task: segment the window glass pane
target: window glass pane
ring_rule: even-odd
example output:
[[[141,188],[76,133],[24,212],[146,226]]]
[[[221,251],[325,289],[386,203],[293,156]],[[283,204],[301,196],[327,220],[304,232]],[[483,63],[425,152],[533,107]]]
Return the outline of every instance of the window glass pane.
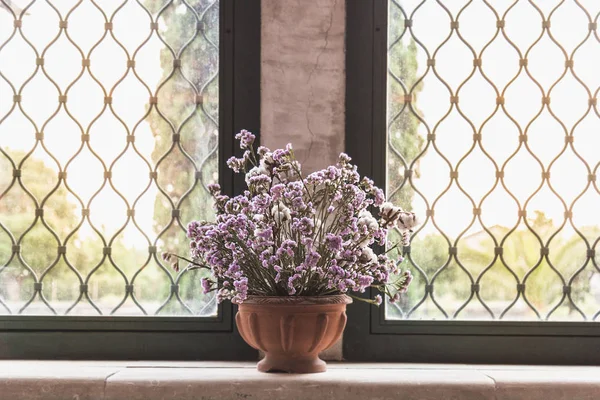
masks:
[[[217,308],[213,296],[203,296],[197,271],[174,272],[160,258],[161,251],[188,253],[184,227],[192,219],[213,218],[207,184],[218,181],[217,150],[218,132],[219,2],[214,0],[96,0],[5,0],[0,3],[0,314],[139,315],[214,315]]]
[[[386,306],[387,317],[412,319],[597,320],[600,308],[600,114],[599,96],[600,37],[598,29],[600,1],[437,1],[389,0],[387,98],[388,130],[387,153],[387,190],[390,200],[416,212],[425,221],[414,236],[407,265],[415,277],[413,285],[399,303]]]

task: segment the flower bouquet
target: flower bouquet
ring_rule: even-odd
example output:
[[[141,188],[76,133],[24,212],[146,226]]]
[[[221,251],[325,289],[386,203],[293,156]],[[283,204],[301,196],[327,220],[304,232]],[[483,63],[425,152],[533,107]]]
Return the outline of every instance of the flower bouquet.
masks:
[[[415,214],[385,201],[384,193],[368,177],[360,177],[348,154],[340,154],[337,164],[304,177],[291,145],[272,151],[263,146],[254,149],[255,135],[245,130],[236,135],[244,152],[242,159],[233,157],[226,162],[235,173],[244,173],[248,190],[234,198],[223,194],[217,184],[208,185],[215,202],[216,222],[194,221],[188,225],[187,234],[190,241],[191,259],[167,253],[162,256],[178,270],[180,259],[189,262],[188,269],[203,268],[210,270],[210,277],[201,279],[205,294],[216,290],[217,302],[228,300],[240,305],[236,320],[241,335],[251,346],[265,351],[266,357],[258,365],[259,371],[282,370],[293,372],[313,372],[325,370],[325,363],[318,358],[318,353],[330,346],[341,336],[346,322],[345,307],[354,299],[380,305],[384,294],[394,303],[413,280],[409,271],[400,269],[402,246],[408,245],[411,231],[417,223]],[[386,247],[387,231],[395,226],[402,232],[402,242]],[[381,293],[369,299],[354,295],[365,292],[368,287]],[[378,254],[373,249],[374,245],[387,250]]]

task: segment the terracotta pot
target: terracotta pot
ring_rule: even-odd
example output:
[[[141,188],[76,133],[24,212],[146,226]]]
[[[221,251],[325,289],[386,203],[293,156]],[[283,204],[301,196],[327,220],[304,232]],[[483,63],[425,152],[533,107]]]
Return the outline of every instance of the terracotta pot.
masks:
[[[351,298],[345,295],[333,295],[335,296],[295,297],[270,297],[250,296],[239,308],[236,318],[237,327],[244,340],[251,346],[265,353],[265,357],[257,365],[258,370],[264,372],[276,372],[305,373],[324,372],[327,364],[318,357],[320,352],[332,346],[342,335],[346,322],[346,305],[352,302]]]

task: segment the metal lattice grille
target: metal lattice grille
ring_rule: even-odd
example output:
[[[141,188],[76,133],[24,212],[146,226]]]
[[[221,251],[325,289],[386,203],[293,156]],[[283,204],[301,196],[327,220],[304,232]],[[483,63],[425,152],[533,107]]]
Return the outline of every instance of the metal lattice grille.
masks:
[[[207,185],[218,180],[217,154],[218,122],[219,1],[215,0],[0,0],[0,314],[139,315],[215,315],[216,305],[213,296],[202,296],[197,270],[175,273],[160,260],[160,251],[188,252],[184,226],[191,219],[212,217]]]
[[[600,2],[593,0],[487,0],[435,1],[390,0],[388,11],[388,106],[387,183],[389,199],[421,214],[424,223],[416,233],[408,253],[408,265],[415,276],[414,284],[402,301],[386,308],[388,318],[429,319],[598,320],[600,315],[600,211],[600,109],[598,103],[600,84]]]

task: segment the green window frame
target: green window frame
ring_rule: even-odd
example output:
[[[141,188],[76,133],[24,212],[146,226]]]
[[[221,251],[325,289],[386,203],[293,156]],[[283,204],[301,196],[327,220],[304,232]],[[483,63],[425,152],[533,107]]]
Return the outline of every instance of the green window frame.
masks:
[[[348,323],[345,333],[343,347],[345,359],[352,361],[409,362],[547,364],[565,364],[596,365],[600,360],[600,322],[542,322],[430,320],[386,320],[384,307],[376,308],[365,303],[355,302],[348,310]],[[346,150],[358,166],[360,173],[372,177],[377,185],[385,188],[386,170],[386,142],[387,128],[386,118],[387,36],[388,0],[363,1],[359,0],[347,0],[346,73]],[[371,298],[375,293],[364,293]]]
[[[101,316],[95,317],[79,316],[30,316],[12,315],[0,316],[0,359],[72,359],[151,360],[251,360],[257,357],[256,351],[245,344],[232,322],[237,308],[228,302],[219,306],[215,317],[129,317]],[[233,155],[241,156],[241,150],[234,144],[234,134],[244,128],[258,133],[260,126],[260,0],[221,0],[220,6],[219,135],[219,181],[224,190],[230,194],[240,192],[244,187],[243,179],[234,178],[234,174],[225,167],[225,161]]]

